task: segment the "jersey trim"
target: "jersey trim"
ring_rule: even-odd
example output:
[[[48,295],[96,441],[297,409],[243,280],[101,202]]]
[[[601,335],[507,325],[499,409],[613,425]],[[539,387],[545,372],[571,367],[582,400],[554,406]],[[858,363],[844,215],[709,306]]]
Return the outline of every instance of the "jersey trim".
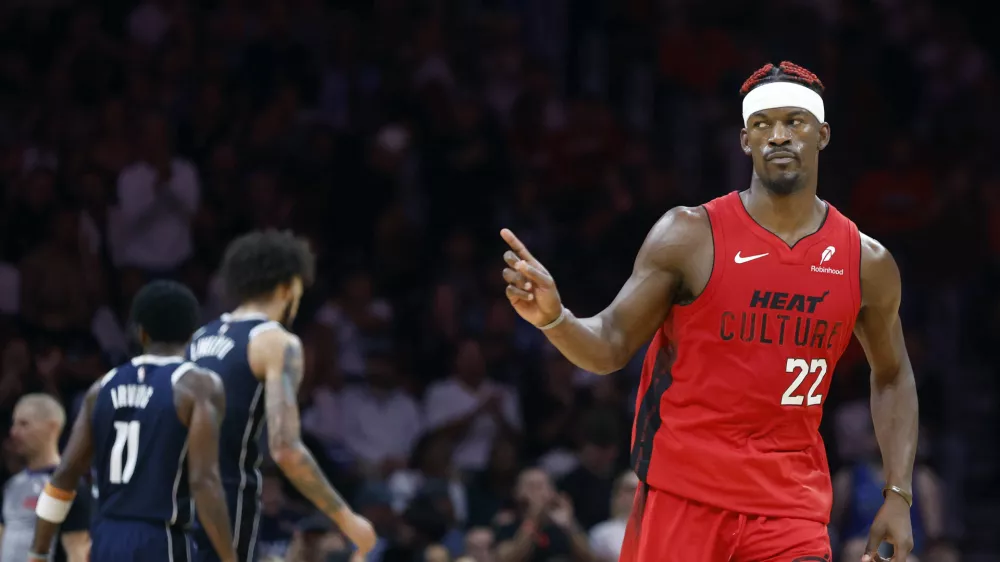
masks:
[[[101,378],[100,384],[101,389],[114,378],[117,373],[117,368],[113,368]]]
[[[134,357],[131,361],[132,366],[148,365],[163,366],[173,363],[181,363],[185,362],[184,357],[178,356],[165,356],[146,354],[145,354]]]
[[[167,548],[169,562],[175,562],[173,554],[174,549],[172,535],[170,525],[165,523],[165,530],[167,538],[167,542],[168,550]]]
[[[220,316],[220,320],[225,323],[231,323],[247,321],[262,320],[268,320],[268,316],[266,314],[257,312],[250,312],[242,314],[225,313]]]
[[[176,385],[179,380],[186,374],[192,370],[197,366],[190,362],[185,362],[176,368],[171,375],[171,386]]]
[[[179,510],[178,499],[178,493],[189,444],[189,440],[186,438],[179,456],[178,465],[172,489],[172,514],[169,523],[170,525],[174,525],[177,519]]]
[[[248,334],[248,341],[253,339],[260,334],[267,331],[278,329],[284,329],[280,323],[275,321],[267,321],[251,328]]]
[[[710,231],[710,236],[712,240],[713,258],[708,280],[706,284],[698,294],[694,296],[690,302],[686,303],[679,303],[675,306],[682,307],[689,307],[697,303],[708,290],[716,271],[716,253],[717,253],[715,232],[710,213],[706,205],[699,205],[705,211],[706,217],[709,223]]]
[[[858,270],[857,275],[853,276],[852,285],[852,296],[855,300],[856,308],[856,313],[860,313],[863,304],[862,283],[862,273],[863,247],[860,232],[855,223],[848,220],[850,231],[850,237],[857,239],[852,241],[852,247],[858,252],[857,263]]]
[[[249,444],[251,439],[254,422],[254,412],[255,412],[263,391],[263,384],[258,383],[255,393],[250,405],[247,424],[244,433],[239,461],[240,481],[237,495],[236,522],[233,535],[234,545],[240,545],[239,537],[241,532],[244,497],[248,479],[248,473],[245,467]]]
[[[802,237],[793,244],[789,244],[779,236],[761,225],[749,212],[746,208],[741,196],[742,191],[735,194],[739,209],[744,217],[750,220],[765,237],[769,237],[779,242],[790,250],[794,250],[798,244],[822,232],[824,228],[827,224],[831,214],[831,205],[826,201],[821,200],[825,207],[824,217],[816,230]]]
[[[680,311],[690,313],[698,310],[705,304],[710,302],[727,268],[723,260],[728,253],[724,228],[724,209],[725,197],[721,197],[700,206],[705,209],[709,224],[712,238],[713,256],[709,278],[701,292],[690,303],[673,305]]]

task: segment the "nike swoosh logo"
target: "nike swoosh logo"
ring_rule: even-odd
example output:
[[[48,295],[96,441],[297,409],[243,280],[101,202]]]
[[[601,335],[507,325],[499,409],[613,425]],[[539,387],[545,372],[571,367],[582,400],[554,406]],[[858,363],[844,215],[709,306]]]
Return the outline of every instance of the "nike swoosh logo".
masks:
[[[734,258],[735,263],[740,264],[755,260],[769,255],[769,253],[765,253],[751,256],[742,257],[739,251]]]

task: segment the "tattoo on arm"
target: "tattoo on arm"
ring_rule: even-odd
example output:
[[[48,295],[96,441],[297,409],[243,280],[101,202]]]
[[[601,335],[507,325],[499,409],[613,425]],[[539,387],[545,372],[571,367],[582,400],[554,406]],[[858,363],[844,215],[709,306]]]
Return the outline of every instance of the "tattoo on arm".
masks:
[[[269,431],[269,443],[276,462],[295,487],[318,508],[331,517],[346,506],[346,502],[329,483],[310,452],[301,442],[300,417],[297,401],[298,387],[302,379],[303,365],[301,343],[296,339],[292,339],[285,346],[281,372],[268,375],[266,381],[265,406]]]

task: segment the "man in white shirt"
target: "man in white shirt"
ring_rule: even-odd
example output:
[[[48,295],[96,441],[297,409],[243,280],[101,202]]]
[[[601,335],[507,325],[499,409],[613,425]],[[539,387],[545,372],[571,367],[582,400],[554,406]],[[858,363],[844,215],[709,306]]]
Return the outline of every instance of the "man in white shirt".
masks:
[[[418,406],[415,400],[399,387],[395,365],[391,357],[381,353],[369,353],[366,364],[366,375],[364,383],[345,389],[340,402],[343,414],[343,434],[346,446],[358,462],[363,473],[378,478],[385,478],[395,470],[406,466],[412,450],[421,433],[422,425]]]
[[[631,510],[638,483],[638,477],[630,470],[621,474],[616,480],[611,499],[611,517],[607,520],[594,526],[589,533],[589,537],[591,548],[599,562],[616,562],[619,557],[624,538],[627,521]]]
[[[486,366],[479,343],[471,338],[459,343],[454,365],[454,374],[448,379],[434,383],[428,388],[425,399],[425,417],[428,431],[439,430],[449,434],[455,439],[456,445],[453,460],[457,469],[468,471],[480,471],[486,467],[495,437],[502,431],[518,434],[522,428],[518,397],[512,390],[486,378]]]
[[[140,159],[122,170],[117,181],[118,206],[110,214],[109,234],[111,253],[116,266],[137,268],[149,273],[171,273],[181,266],[193,253],[191,226],[199,205],[200,187],[196,168],[188,161],[174,155],[167,122],[162,115],[150,114],[143,119],[140,152]]]

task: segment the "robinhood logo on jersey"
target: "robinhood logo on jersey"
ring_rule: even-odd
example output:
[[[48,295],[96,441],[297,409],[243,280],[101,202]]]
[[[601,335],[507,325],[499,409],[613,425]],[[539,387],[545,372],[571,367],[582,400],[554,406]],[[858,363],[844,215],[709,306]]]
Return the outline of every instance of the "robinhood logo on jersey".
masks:
[[[838,275],[844,275],[844,269],[836,269],[828,266],[824,266],[823,264],[831,261],[836,251],[835,247],[831,246],[827,246],[823,251],[820,258],[819,265],[810,265],[810,271],[820,273]]]

